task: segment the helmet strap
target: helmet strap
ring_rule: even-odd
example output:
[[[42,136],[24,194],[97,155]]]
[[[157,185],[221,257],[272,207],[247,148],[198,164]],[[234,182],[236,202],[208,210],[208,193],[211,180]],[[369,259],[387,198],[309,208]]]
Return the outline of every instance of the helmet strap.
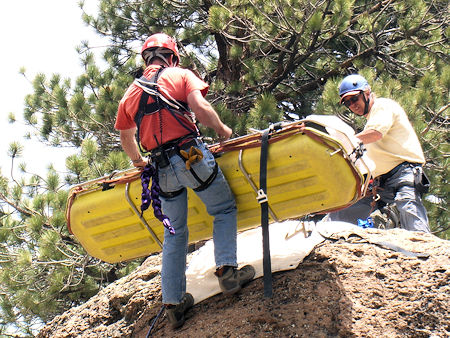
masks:
[[[171,54],[167,61],[168,61],[168,66],[172,67],[173,65],[174,67],[174,54]]]
[[[363,116],[366,116],[367,115],[369,111],[370,95],[369,93],[369,97],[366,99],[364,90],[362,93],[365,106],[364,107],[364,112]]]

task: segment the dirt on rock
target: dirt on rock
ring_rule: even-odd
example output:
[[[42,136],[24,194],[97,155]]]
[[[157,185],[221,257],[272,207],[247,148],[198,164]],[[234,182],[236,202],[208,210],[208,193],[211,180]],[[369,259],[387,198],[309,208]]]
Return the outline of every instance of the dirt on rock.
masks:
[[[134,272],[110,285],[84,304],[56,317],[41,330],[37,337],[276,337],[440,337],[450,337],[450,242],[431,235],[397,229],[389,230],[368,229],[365,239],[357,236],[347,238],[327,239],[315,248],[295,270],[273,273],[273,297],[264,298],[263,278],[254,280],[236,295],[229,297],[217,295],[201,302],[187,312],[185,325],[177,330],[171,330],[163,311],[155,324],[155,319],[161,310],[160,273],[161,255],[151,256]],[[409,257],[410,252],[418,253],[420,257]],[[153,330],[148,331],[154,322]]]

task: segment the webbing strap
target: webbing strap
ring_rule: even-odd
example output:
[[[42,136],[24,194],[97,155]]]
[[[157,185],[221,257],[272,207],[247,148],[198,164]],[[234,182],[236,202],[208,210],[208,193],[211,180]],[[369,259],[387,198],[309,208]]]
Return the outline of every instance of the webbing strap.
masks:
[[[142,91],[137,112],[134,118],[134,121],[137,127],[137,142],[141,152],[145,153],[147,151],[142,148],[140,142],[140,127],[144,116],[156,113],[161,114],[161,109],[166,109],[179,124],[190,133],[194,134],[195,136],[199,135],[198,130],[194,129],[181,120],[178,116],[184,116],[184,112],[188,112],[189,110],[187,103],[171,99],[164,98],[164,97],[159,91],[157,84],[157,82],[161,74],[166,68],[161,66],[153,75],[149,81],[144,75],[140,79],[135,80],[135,84],[142,89]],[[161,115],[160,118],[160,136],[162,141],[162,132]],[[149,96],[153,98],[153,102],[148,103]],[[179,107],[176,110],[175,107]]]
[[[156,96],[152,96],[154,101],[150,104],[147,103],[150,96],[150,94],[143,89],[140,99],[139,103],[138,110],[134,118],[135,123],[137,128],[136,139],[137,137],[137,142],[139,149],[143,154],[147,151],[142,148],[140,141],[140,127],[144,116],[158,112],[160,109],[160,99]],[[160,74],[165,67],[161,67],[152,77],[149,81],[149,83],[156,83],[158,79]],[[140,78],[146,80],[145,75]],[[162,140],[162,134],[161,137]]]
[[[264,130],[261,141],[260,166],[260,187],[257,198],[261,206],[261,221],[263,245],[263,264],[264,296],[268,298],[272,298],[272,282],[271,261],[270,252],[269,229],[268,201],[267,198],[267,170],[268,148],[268,143],[269,133],[271,129]]]
[[[212,174],[204,181],[201,180],[195,172],[191,166],[190,171],[193,176],[200,184],[200,186],[194,189],[193,190],[197,192],[203,191],[204,190],[210,186],[210,185],[215,179],[218,173],[218,165],[216,161]]]

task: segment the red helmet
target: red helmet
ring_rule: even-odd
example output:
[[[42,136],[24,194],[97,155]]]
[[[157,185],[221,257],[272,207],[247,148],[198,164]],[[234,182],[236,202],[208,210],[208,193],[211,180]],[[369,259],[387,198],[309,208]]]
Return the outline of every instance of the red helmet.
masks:
[[[145,42],[142,47],[141,54],[145,61],[144,54],[143,56],[145,50],[152,49],[164,48],[172,51],[174,56],[173,62],[176,67],[179,63],[180,58],[177,46],[175,40],[171,37],[166,34],[162,33],[156,33],[147,38]]]

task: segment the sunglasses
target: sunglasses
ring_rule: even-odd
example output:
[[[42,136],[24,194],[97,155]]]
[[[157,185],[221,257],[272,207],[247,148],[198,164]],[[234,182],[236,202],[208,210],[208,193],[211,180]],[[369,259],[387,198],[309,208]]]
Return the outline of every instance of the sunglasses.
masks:
[[[357,102],[359,100],[359,96],[362,94],[358,94],[356,95],[355,95],[351,97],[347,100],[344,100],[343,103],[347,108],[351,106],[352,104]]]

